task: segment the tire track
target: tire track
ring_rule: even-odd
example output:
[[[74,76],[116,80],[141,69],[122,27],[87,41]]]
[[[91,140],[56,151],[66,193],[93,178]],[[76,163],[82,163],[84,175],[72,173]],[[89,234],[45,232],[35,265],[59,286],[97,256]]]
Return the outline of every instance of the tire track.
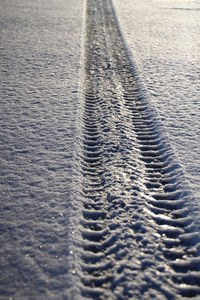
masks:
[[[174,160],[173,151],[163,137],[149,106],[145,102],[140,91],[137,86],[133,68],[129,59],[127,53],[110,0],[87,0],[87,11],[85,53],[85,72],[84,101],[82,117],[82,148],[81,167],[83,204],[82,217],[80,221],[82,240],[81,271],[80,276],[82,284],[82,298],[93,299],[142,299],[150,299],[154,297],[158,299],[173,299],[177,297],[193,297],[200,294],[200,248],[199,231],[191,216],[186,204],[190,200],[188,195],[183,188],[183,181],[182,172],[179,166]]]

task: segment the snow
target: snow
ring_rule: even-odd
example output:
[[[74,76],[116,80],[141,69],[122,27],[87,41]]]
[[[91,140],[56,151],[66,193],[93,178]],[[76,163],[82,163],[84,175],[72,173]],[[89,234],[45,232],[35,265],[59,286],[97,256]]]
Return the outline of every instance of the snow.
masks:
[[[63,0],[37,1],[25,0],[10,0],[0,2],[1,41],[0,45],[1,57],[1,129],[0,133],[1,155],[1,207],[0,228],[1,232],[0,269],[0,299],[7,299],[13,296],[17,299],[45,299],[63,299],[69,286],[68,257],[69,251],[68,246],[70,205],[73,146],[75,135],[77,103],[79,85],[82,25],[83,19],[83,1]]]
[[[115,0],[114,4],[122,32],[133,57],[134,63],[137,66],[140,77],[146,87],[149,94],[167,131],[170,142],[181,164],[192,191],[198,204],[200,200],[200,191],[199,187],[200,177],[200,76],[199,68],[200,62],[200,1],[181,0],[161,0],[157,1],[153,0],[147,0],[139,1],[133,0],[129,1]]]
[[[0,268],[0,298],[5,299],[78,299],[84,280],[92,285],[96,282],[95,267],[93,281],[83,273],[83,265],[90,270],[93,252],[84,251],[93,239],[104,239],[103,244],[99,246],[97,256],[105,258],[105,269],[110,276],[109,263],[116,265],[113,280],[116,295],[121,298],[124,283],[140,298],[141,294],[137,287],[150,282],[156,287],[162,283],[160,291],[154,291],[158,298],[165,290],[165,278],[168,272],[161,274],[167,267],[165,258],[161,264],[157,256],[163,257],[163,249],[156,246],[168,243],[164,236],[167,232],[179,235],[183,242],[198,240],[198,232],[176,228],[171,217],[155,213],[158,202],[169,203],[161,198],[163,194],[153,194],[154,198],[149,196],[153,193],[146,184],[146,169],[152,169],[153,165],[147,167],[142,160],[133,126],[131,109],[122,103],[127,95],[123,95],[118,84],[124,77],[108,81],[110,74],[114,74],[111,63],[108,73],[106,68],[102,68],[100,78],[102,99],[99,103],[102,115],[98,115],[99,129],[104,139],[104,145],[98,152],[93,146],[92,151],[83,151],[83,141],[87,142],[88,133],[84,132],[83,116],[96,98],[90,94],[85,98],[84,89],[90,82],[84,82],[84,56],[96,55],[97,63],[102,64],[102,57],[107,59],[118,53],[125,53],[117,29],[112,36],[111,23],[107,25],[107,36],[100,35],[106,19],[106,2],[99,1],[100,5],[105,4],[105,12],[100,10],[104,19],[98,19],[93,23],[102,25],[96,37],[104,52],[100,55],[84,52],[84,38],[86,38],[85,6],[86,0],[17,0],[1,0],[0,7],[1,41],[0,45],[1,57],[0,77],[1,81],[1,121],[0,139],[1,183],[0,229],[1,233]],[[180,1],[175,2],[146,0],[142,2],[113,0],[125,38],[133,54],[134,63],[138,66],[139,73],[168,133],[170,141],[182,165],[197,200],[199,196],[199,127],[200,121],[198,92],[200,91],[198,66],[200,62],[199,53],[200,43],[198,39],[200,31],[199,12],[200,5],[196,2]],[[102,169],[104,174],[98,177],[96,192],[93,182],[84,177],[81,164],[91,162],[93,155],[96,160],[101,160],[101,149],[104,150]],[[173,175],[173,169],[161,179],[169,183],[165,185],[167,198],[171,197],[183,224],[187,224],[187,218],[183,218],[186,208],[179,209],[179,190],[175,193],[168,177]],[[171,152],[168,148],[163,133],[159,132],[161,139],[163,136],[162,146],[169,155],[169,168],[176,168],[178,164],[170,164]],[[115,37],[117,37],[120,48],[113,54]],[[100,200],[93,204],[87,194],[91,189],[91,196]],[[111,256],[105,256],[104,246],[111,250]],[[97,224],[92,231],[88,224],[94,220]],[[154,118],[152,112],[152,120],[158,128],[162,127]],[[156,154],[150,149],[148,156]],[[110,210],[105,208],[105,198]],[[110,289],[104,293],[113,294]],[[150,105],[148,112],[154,111]],[[111,16],[110,6],[107,12]],[[128,271],[129,264],[133,270]],[[157,277],[151,275],[156,271]],[[92,74],[88,68],[88,76]],[[98,231],[102,223],[103,229]],[[90,76],[91,82],[95,77]]]

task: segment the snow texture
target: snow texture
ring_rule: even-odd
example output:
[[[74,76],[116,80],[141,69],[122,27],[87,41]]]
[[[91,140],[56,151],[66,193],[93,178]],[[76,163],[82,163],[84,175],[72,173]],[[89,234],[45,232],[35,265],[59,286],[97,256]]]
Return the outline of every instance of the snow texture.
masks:
[[[77,279],[75,283],[77,294],[75,299],[94,299],[181,299],[200,295],[199,280],[200,276],[199,267],[199,225],[191,204],[192,200],[188,191],[181,168],[165,134],[165,129],[161,123],[156,112],[141,83],[134,65],[130,59],[110,0],[88,0],[86,10],[84,58],[82,95],[78,112],[78,130],[76,147],[77,167],[78,216],[80,220],[76,230],[76,236],[79,241],[74,249],[75,253],[74,274]]]
[[[49,0],[17,0],[3,0],[0,5],[1,33],[1,137],[1,208],[0,227],[1,233],[0,272],[0,299],[132,299],[178,299],[200,295],[199,280],[200,276],[199,263],[199,225],[190,205],[191,196],[187,189],[181,168],[165,135],[165,131],[138,77],[141,73],[149,92],[168,131],[171,142],[182,160],[181,147],[190,149],[190,158],[184,164],[191,185],[195,190],[196,166],[194,179],[188,169],[195,156],[195,148],[192,144],[184,146],[184,136],[189,134],[186,127],[182,128],[183,116],[192,127],[189,110],[197,115],[196,90],[189,104],[175,87],[182,82],[172,74],[174,85],[159,91],[159,84],[165,70],[164,57],[169,69],[184,68],[182,61],[189,67],[189,60],[174,53],[173,60],[177,60],[175,68],[173,62],[167,63],[168,44],[162,45],[165,54],[160,54],[159,45],[167,21],[159,13],[161,9],[154,5],[139,6],[136,1],[123,3],[119,0],[115,1],[123,31],[134,53],[140,72],[136,72],[135,66],[129,59],[126,47],[110,0]],[[155,22],[152,11],[160,16],[161,32],[156,45],[157,53],[145,49],[149,35],[148,26],[143,26],[142,22]],[[173,14],[197,14],[198,10],[172,9],[163,5],[162,11],[166,18]],[[171,97],[166,98],[167,92],[178,98],[175,106]],[[195,123],[190,134],[198,131]],[[175,137],[177,125],[180,137]],[[149,81],[145,81],[145,74],[149,74]],[[133,27],[128,37],[129,26]],[[199,87],[194,83],[194,90]],[[191,137],[192,142],[198,142]]]
[[[129,1],[115,0],[114,2],[122,31],[133,56],[134,62],[137,66],[141,78],[153,102],[157,109],[161,119],[165,126],[171,143],[179,159],[187,179],[195,196],[197,203],[200,203],[200,191],[199,187],[200,177],[200,75],[199,71],[200,59],[200,1],[178,0],[159,0]]]
[[[7,299],[37,299],[65,299],[70,283],[68,277],[69,237],[69,218],[72,194],[71,189],[72,160],[78,92],[79,85],[83,5],[83,0],[54,0],[46,1],[34,0],[0,1],[0,13],[1,35],[0,49],[1,53],[1,128],[0,132],[1,154],[1,207],[0,228],[1,232],[0,269],[0,299]]]

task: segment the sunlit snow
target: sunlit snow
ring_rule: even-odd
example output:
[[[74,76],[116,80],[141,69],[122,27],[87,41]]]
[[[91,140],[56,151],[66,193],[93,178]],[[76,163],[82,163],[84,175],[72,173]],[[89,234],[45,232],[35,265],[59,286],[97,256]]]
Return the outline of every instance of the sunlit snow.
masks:
[[[120,21],[120,25],[128,45],[132,52],[134,61],[137,65],[141,77],[147,88],[153,102],[156,107],[163,122],[167,129],[170,141],[175,150],[184,170],[186,177],[197,200],[200,201],[200,191],[199,187],[200,177],[200,68],[200,1],[178,0],[157,0],[159,1],[149,0],[140,1],[134,0],[128,1],[116,0],[114,2]]]

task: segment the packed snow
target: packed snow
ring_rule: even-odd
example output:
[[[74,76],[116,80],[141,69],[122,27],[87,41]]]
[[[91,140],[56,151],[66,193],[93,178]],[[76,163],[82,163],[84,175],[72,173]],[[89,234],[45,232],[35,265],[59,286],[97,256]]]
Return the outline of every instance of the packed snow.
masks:
[[[170,142],[175,151],[196,199],[200,203],[200,110],[200,73],[199,69],[200,63],[200,1],[184,0],[146,0],[140,1],[134,0],[128,1],[117,0],[113,1],[119,20],[121,29],[128,46],[131,50],[134,62],[137,66],[140,77],[145,85],[154,105],[156,106],[161,119],[165,126],[169,137]]]

